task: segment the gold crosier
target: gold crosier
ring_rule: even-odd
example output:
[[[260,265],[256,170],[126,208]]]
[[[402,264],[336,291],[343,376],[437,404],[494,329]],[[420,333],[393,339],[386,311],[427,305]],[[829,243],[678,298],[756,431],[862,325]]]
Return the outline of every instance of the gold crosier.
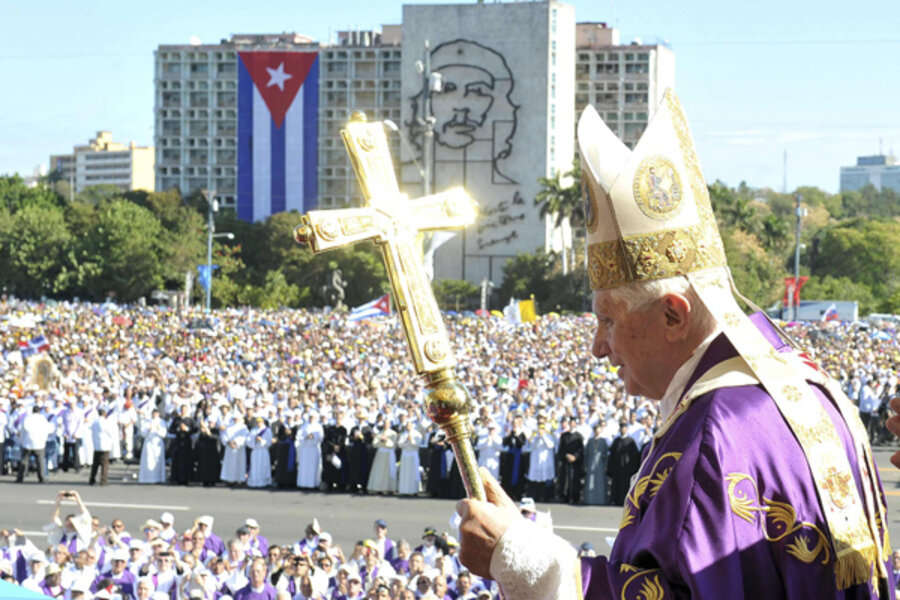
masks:
[[[422,261],[416,235],[425,231],[463,228],[473,223],[477,214],[477,207],[462,187],[410,201],[405,194],[400,193],[382,122],[367,122],[364,113],[356,112],[341,133],[367,203],[365,207],[305,213],[294,233],[295,240],[310,246],[317,253],[369,240],[380,246],[402,324],[417,374],[423,375],[427,390],[425,404],[428,415],[445,433],[453,449],[468,496],[480,500],[486,500],[471,439],[473,430],[468,417],[472,406],[470,396],[454,375],[455,358]]]

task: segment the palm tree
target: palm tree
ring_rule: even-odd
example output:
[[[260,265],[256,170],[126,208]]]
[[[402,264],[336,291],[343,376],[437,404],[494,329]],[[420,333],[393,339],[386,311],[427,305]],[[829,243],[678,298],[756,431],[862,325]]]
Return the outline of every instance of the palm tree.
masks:
[[[552,177],[543,177],[539,179],[541,189],[535,197],[535,205],[540,206],[540,215],[543,219],[549,215],[554,217],[554,227],[560,227],[567,219],[573,230],[584,226],[584,208],[582,198],[580,161],[576,158],[573,162],[573,168],[561,176],[558,172]],[[567,273],[567,248],[563,248],[563,271]],[[567,186],[564,179],[572,181]]]

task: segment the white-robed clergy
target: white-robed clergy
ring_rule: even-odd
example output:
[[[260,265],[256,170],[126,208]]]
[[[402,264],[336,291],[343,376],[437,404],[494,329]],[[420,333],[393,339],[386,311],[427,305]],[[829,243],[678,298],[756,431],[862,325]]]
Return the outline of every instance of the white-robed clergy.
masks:
[[[478,466],[485,467],[495,479],[499,480],[500,454],[503,448],[503,440],[496,422],[491,421],[487,424],[486,428],[478,438],[476,444],[476,449],[478,452]]]
[[[138,480],[141,483],[165,483],[166,479],[165,454],[165,439],[167,431],[158,411],[154,409],[149,419],[144,424],[142,428],[143,442]]]
[[[222,423],[220,431],[220,440],[224,447],[220,479],[227,483],[235,484],[244,482],[247,474],[247,459],[245,447],[247,444],[249,432],[242,418],[233,418],[229,417],[228,422]]]
[[[256,417],[253,428],[249,432],[247,439],[247,447],[251,448],[250,465],[247,483],[248,487],[268,487],[271,482],[271,462],[269,449],[272,444],[272,431],[261,417]]]
[[[402,495],[414,495],[419,494],[421,483],[419,450],[423,439],[422,435],[415,427],[414,420],[408,420],[404,431],[399,434],[398,445],[401,451],[400,465],[398,477],[398,493]]]
[[[525,478],[530,482],[549,485],[555,478],[555,451],[556,441],[552,433],[545,427],[546,418],[542,414],[538,419],[538,427],[526,444],[524,450],[530,453],[529,468]],[[531,491],[532,496],[540,496],[538,492]]]
[[[397,488],[397,470],[395,458],[395,450],[397,435],[385,421],[373,440],[373,445],[376,449],[368,481],[367,488],[369,492],[395,492]]]
[[[319,414],[311,410],[306,416],[306,422],[298,429],[295,440],[296,440],[297,471],[296,484],[298,488],[317,489],[321,481],[322,460],[321,445],[324,435],[323,427],[319,422]]]

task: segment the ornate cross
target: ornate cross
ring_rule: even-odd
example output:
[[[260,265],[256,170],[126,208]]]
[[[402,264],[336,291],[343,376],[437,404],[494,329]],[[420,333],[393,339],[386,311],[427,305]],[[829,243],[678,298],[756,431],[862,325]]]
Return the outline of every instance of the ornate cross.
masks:
[[[367,203],[365,207],[324,211],[312,211],[304,215],[294,234],[298,242],[308,244],[315,253],[369,240],[381,247],[394,297],[417,374],[424,376],[427,388],[426,409],[429,415],[444,431],[453,448],[468,495],[481,500],[485,498],[471,441],[472,429],[468,417],[471,406],[469,395],[453,374],[455,360],[443,322],[421,259],[417,237],[423,231],[463,228],[475,221],[477,207],[461,187],[411,201],[399,190],[383,126],[380,122],[367,123],[364,113],[356,112],[341,133]]]

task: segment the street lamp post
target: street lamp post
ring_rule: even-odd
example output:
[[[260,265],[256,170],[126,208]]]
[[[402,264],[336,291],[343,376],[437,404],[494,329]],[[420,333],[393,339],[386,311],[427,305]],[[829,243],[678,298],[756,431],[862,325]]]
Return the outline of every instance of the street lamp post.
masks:
[[[218,208],[214,190],[207,190],[208,212],[208,219],[207,228],[208,232],[207,247],[207,281],[205,303],[205,311],[209,313],[211,306],[212,265],[212,245],[215,232],[214,215]]]
[[[213,239],[221,237],[229,239],[234,239],[234,234],[230,232],[225,232],[217,234],[215,232],[214,213],[218,212],[218,202],[215,198],[215,190],[204,190],[208,202],[207,245],[207,282],[205,298],[205,312],[209,313],[211,309],[211,291],[213,274],[212,269],[212,251]]]

